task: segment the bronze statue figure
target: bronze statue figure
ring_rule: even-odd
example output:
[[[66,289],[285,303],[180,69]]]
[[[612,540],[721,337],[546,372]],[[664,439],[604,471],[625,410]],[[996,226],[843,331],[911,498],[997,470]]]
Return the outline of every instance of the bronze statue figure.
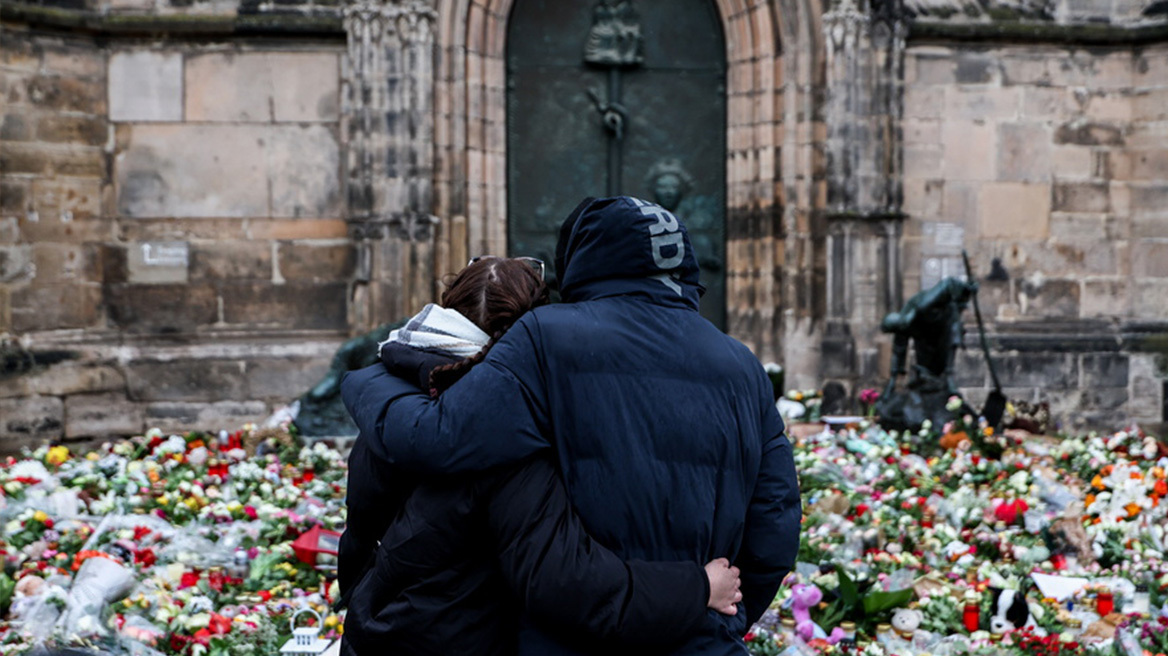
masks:
[[[936,285],[913,296],[899,312],[889,313],[882,322],[881,330],[894,335],[890,379],[876,407],[882,427],[899,430],[918,430],[927,418],[938,428],[954,415],[945,408],[949,397],[960,396],[953,378],[953,369],[956,352],[963,345],[964,333],[962,313],[977,292],[978,284],[951,277],[943,280]],[[906,373],[910,373],[904,391],[896,390],[897,379]],[[906,370],[910,339],[914,347],[912,371]],[[967,412],[969,408],[963,408],[958,412]]]
[[[357,428],[343,404],[340,394],[340,382],[345,372],[369,366],[379,361],[378,344],[386,339],[390,331],[403,325],[406,321],[402,320],[391,324],[384,325],[369,332],[346,341],[336,352],[326,376],[310,390],[300,397],[298,414],[293,422],[300,434],[309,437],[352,437],[357,435]]]

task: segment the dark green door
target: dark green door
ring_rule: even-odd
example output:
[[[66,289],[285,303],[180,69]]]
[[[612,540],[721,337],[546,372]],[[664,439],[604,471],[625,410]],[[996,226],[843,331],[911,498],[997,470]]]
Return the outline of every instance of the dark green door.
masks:
[[[583,197],[627,194],[654,201],[673,211],[686,225],[697,251],[707,292],[702,301],[702,314],[722,328],[725,320],[725,56],[720,22],[713,0],[515,0],[508,28],[508,154],[509,242],[512,255],[533,255],[551,263],[560,222]]]

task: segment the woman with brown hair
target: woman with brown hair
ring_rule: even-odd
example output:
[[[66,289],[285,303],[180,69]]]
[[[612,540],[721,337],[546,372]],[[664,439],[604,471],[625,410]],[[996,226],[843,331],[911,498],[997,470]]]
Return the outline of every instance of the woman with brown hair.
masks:
[[[402,471],[376,457],[361,434],[350,456],[348,527],[341,540],[339,575],[343,598],[349,609],[345,623],[344,649],[347,654],[514,654],[520,622],[533,622],[578,635],[581,647],[664,649],[704,629],[707,607],[732,615],[740,598],[737,570],[722,558],[709,563],[624,561],[588,536],[571,507],[556,467],[547,457],[533,458],[519,465],[471,475],[425,477]],[[437,396],[483,359],[492,346],[524,313],[549,301],[540,261],[525,258],[477,257],[449,283],[439,305],[428,305],[380,346],[381,366]]]

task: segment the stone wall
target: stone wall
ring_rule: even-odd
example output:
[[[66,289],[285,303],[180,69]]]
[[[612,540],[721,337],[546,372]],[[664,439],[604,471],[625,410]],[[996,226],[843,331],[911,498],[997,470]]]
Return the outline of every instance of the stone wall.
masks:
[[[47,37],[4,25],[0,86],[6,102],[2,130],[3,207],[0,216],[0,332],[18,337],[7,351],[33,354],[38,364],[0,373],[0,453],[49,437],[80,438],[142,431],[146,426],[226,428],[263,418],[320,379],[336,346],[349,332],[350,293],[358,258],[348,236],[342,190],[340,119],[340,43],[251,44],[174,43],[158,48],[127,40],[98,47],[88,37]]]
[[[960,248],[970,250],[977,276],[996,278],[982,281],[982,311],[991,325],[1003,383],[1011,397],[1048,401],[1065,424],[1105,425],[1123,416],[1145,421],[1162,421],[1165,360],[1161,343],[1168,321],[1168,50],[1165,46],[1076,48],[1044,45],[1007,46],[941,43],[909,47],[906,60],[904,137],[905,209],[910,218],[904,230],[905,296],[948,274],[961,274]],[[975,398],[983,395],[989,381],[971,333],[961,382]]]

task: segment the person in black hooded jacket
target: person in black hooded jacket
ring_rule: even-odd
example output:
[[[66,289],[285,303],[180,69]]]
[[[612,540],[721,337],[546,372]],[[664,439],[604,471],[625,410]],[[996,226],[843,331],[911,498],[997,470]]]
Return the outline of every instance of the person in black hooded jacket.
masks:
[[[774,404],[772,387],[760,362],[747,348],[700,317],[699,267],[683,224],[663,207],[627,196],[584,200],[562,224],[556,258],[562,302],[534,309],[516,322],[478,365],[436,399],[418,391],[416,387],[376,366],[347,373],[342,382],[342,399],[379,458],[419,474],[483,471],[545,453],[554,456],[573,507],[589,533],[626,559],[705,561],[726,554],[741,571],[744,611],[730,617],[709,612],[701,629],[676,648],[676,653],[736,656],[748,654],[742,637],[773,600],[798,551],[801,505],[792,449]],[[519,653],[541,655],[599,653],[526,615],[521,621]]]
[[[363,433],[350,453],[349,524],[340,542],[339,576],[344,602],[349,605],[343,643],[346,654],[513,654],[517,648],[520,606],[544,625],[584,643],[606,644],[610,649],[678,643],[703,624],[707,606],[733,613],[738,599],[736,570],[723,558],[702,567],[692,562],[660,563],[622,560],[588,536],[572,511],[555,465],[545,456],[478,474],[421,479],[398,471],[379,460]],[[437,396],[481,359],[506,328],[528,310],[547,301],[547,288],[529,265],[518,259],[491,258],[470,264],[450,285],[439,306],[429,305],[379,347],[385,368]]]

